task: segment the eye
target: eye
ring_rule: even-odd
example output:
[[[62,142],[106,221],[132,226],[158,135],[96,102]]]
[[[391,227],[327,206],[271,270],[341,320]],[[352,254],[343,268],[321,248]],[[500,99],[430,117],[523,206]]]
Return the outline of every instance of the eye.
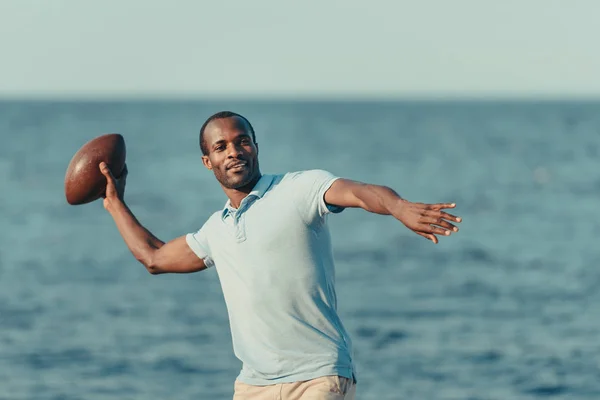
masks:
[[[240,140],[240,142],[241,144],[246,145],[250,144],[250,139],[246,137],[245,137]]]
[[[219,145],[215,147],[214,150],[218,152],[224,150],[225,146],[223,145]]]

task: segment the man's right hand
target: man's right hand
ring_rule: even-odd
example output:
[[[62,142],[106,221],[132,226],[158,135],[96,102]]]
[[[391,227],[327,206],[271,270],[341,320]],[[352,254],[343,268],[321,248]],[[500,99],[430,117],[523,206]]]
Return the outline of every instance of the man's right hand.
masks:
[[[105,192],[103,198],[104,196],[103,206],[108,210],[113,203],[118,202],[122,202],[124,198],[125,187],[127,175],[128,174],[127,165],[125,165],[122,173],[118,180],[116,179],[110,170],[107,164],[102,161],[99,166],[101,173],[106,177],[107,183]]]

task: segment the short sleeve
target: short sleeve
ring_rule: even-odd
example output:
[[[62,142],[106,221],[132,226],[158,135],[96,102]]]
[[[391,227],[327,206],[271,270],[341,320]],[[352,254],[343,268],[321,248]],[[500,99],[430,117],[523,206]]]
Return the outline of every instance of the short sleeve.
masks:
[[[301,212],[308,220],[312,220],[316,217],[322,217],[331,213],[338,213],[343,212],[344,208],[327,204],[324,197],[326,192],[339,177],[338,177],[327,171],[323,170],[309,170],[298,173],[295,180],[296,192],[298,195],[298,206]]]
[[[186,236],[186,241],[191,250],[201,259],[205,262],[206,267],[211,267],[215,265],[210,255],[210,249],[206,234],[206,224],[200,230],[194,233],[188,233]]]

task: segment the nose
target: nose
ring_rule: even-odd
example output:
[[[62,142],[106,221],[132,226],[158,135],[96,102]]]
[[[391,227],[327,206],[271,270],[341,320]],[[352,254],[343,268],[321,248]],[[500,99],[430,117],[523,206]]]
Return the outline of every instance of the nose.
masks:
[[[242,152],[242,147],[234,143],[233,143],[229,146],[228,147],[228,158],[237,158]]]

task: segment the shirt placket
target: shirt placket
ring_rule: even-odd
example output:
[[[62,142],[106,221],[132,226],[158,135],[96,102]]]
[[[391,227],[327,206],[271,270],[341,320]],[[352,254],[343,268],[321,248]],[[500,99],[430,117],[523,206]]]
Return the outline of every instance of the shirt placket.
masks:
[[[246,240],[245,223],[245,214],[251,202],[251,198],[247,198],[243,200],[234,216],[234,220],[235,236],[236,240],[238,243],[242,242]]]
[[[237,243],[245,241],[246,237],[245,230],[245,213],[240,210],[236,213],[236,215],[234,221],[235,232],[235,236]]]

